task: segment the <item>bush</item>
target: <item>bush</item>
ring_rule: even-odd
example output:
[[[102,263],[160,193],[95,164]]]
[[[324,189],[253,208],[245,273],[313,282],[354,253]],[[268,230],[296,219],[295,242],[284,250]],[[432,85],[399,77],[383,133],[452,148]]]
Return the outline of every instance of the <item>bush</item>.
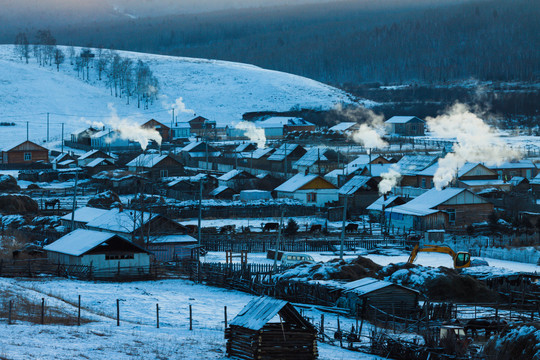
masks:
[[[289,235],[290,236],[296,235],[299,229],[298,223],[292,218],[290,218],[285,229],[285,234]]]

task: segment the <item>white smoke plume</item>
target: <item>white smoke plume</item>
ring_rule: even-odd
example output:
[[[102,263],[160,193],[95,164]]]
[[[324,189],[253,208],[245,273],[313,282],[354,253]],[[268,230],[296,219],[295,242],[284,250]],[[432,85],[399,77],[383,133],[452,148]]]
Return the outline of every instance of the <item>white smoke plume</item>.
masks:
[[[143,150],[145,150],[151,140],[155,141],[160,146],[163,139],[157,130],[150,128],[143,128],[137,123],[129,119],[119,117],[116,110],[112,104],[108,105],[111,114],[107,122],[111,128],[117,131],[119,137],[122,139],[138,142]],[[113,142],[114,137],[109,140],[109,142]]]
[[[244,131],[244,135],[257,144],[258,148],[264,148],[266,144],[266,140],[265,133],[264,129],[260,128],[256,126],[251,122],[246,121],[242,121],[235,125],[236,129]]]
[[[386,132],[384,121],[384,116],[377,114],[370,110],[363,107],[345,108],[338,106],[335,110],[352,122],[359,122],[364,121],[360,126],[358,130],[354,131],[350,136],[353,140],[368,149],[379,149],[387,147],[388,143],[381,138]]]
[[[504,162],[520,158],[522,154],[518,151],[510,147],[501,140],[496,129],[490,126],[469,109],[467,105],[456,103],[451,107],[447,113],[434,118],[427,117],[427,125],[433,136],[443,138],[455,138],[457,142],[453,146],[452,152],[438,161],[439,167],[434,176],[434,185],[439,190],[451,183],[459,169],[467,162],[480,162],[488,165],[499,165]]]
[[[192,114],[190,115],[195,114],[194,110],[190,109],[188,109],[184,102],[182,97],[177,98],[174,103],[168,103],[166,97],[164,97],[162,103],[163,108],[171,109],[168,114],[172,114],[172,109],[174,109],[175,113],[176,114],[185,113]]]
[[[379,193],[382,195],[389,193],[398,183],[402,176],[399,171],[399,169],[395,164],[386,172],[381,174],[382,180],[378,185]]]

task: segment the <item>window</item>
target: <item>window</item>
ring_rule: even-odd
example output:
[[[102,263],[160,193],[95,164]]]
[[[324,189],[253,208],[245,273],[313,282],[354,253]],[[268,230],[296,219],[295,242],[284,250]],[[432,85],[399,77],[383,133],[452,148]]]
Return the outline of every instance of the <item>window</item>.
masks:
[[[308,193],[307,196],[307,202],[313,202],[311,203],[317,202],[317,194],[315,193]]]
[[[421,185],[422,188],[426,188],[426,179],[424,178],[422,178]]]
[[[24,161],[31,161],[32,159],[32,154],[29,152],[25,152],[24,155]]]
[[[455,225],[456,219],[456,214],[455,209],[446,209],[446,211],[449,215],[449,222],[451,225]]]
[[[168,171],[167,169],[164,169],[160,170],[160,177],[168,177]]]
[[[128,254],[112,255],[106,254],[105,256],[105,260],[117,260],[130,259],[134,259],[134,254]]]

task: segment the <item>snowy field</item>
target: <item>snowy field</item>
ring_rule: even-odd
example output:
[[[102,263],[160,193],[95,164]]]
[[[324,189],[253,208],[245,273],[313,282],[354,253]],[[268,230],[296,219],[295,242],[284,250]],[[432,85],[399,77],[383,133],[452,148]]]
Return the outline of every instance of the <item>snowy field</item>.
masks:
[[[46,113],[50,113],[50,146],[59,147],[61,136],[61,123],[65,123],[64,138],[68,139],[71,132],[97,122],[106,123],[111,114],[108,104],[112,104],[120,117],[128,117],[139,124],[152,118],[170,125],[171,117],[170,112],[177,99],[182,98],[185,112],[178,106],[175,113],[179,121],[191,119],[196,114],[216,121],[221,126],[240,121],[244,112],[261,111],[286,111],[294,107],[318,109],[329,109],[340,103],[352,103],[349,95],[342,91],[307,78],[280,72],[267,70],[251,65],[221,61],[166,56],[118,51],[119,56],[145,61],[149,66],[160,83],[160,98],[148,110],[138,109],[135,100],[126,105],[126,99],[113,97],[103,81],[97,81],[97,74],[91,71],[89,83],[79,79],[68,57],[58,73],[55,67],[39,67],[33,57],[27,65],[15,56],[11,45],[0,45],[0,116],[4,122],[15,122],[16,126],[0,127],[0,133],[10,133],[10,138],[2,142],[2,147],[8,148],[26,139],[26,122],[29,121],[30,139],[39,143],[46,139]]]
[[[19,322],[14,325],[7,325],[5,321],[0,322],[0,358],[13,359],[180,359],[225,359],[224,320],[224,306],[227,306],[229,321],[254,297],[244,293],[199,285],[183,280],[171,280],[125,283],[95,283],[61,279],[24,280],[0,278],[0,292],[8,290],[33,299],[38,304],[45,297],[46,307],[60,307],[76,316],[77,308],[70,304],[76,304],[78,295],[82,295],[82,316],[94,321],[80,327],[74,326],[32,325]],[[336,346],[320,344],[320,359],[380,359],[373,356],[341,349]],[[325,326],[330,332],[337,327],[337,316],[325,313]],[[304,314],[319,324],[321,312],[314,309],[306,309]],[[121,327],[116,327],[116,299],[120,299]],[[341,326],[345,329],[350,329],[355,320],[340,318]],[[155,309],[158,302],[160,307],[160,328],[156,329]],[[193,308],[193,331],[189,330],[189,304]],[[370,326],[366,325],[362,334],[369,335]]]

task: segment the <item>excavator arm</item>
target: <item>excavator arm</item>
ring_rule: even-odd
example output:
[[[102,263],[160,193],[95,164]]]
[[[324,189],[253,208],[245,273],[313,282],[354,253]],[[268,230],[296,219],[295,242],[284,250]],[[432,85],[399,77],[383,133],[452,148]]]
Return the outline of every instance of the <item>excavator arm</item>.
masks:
[[[457,269],[468,267],[470,266],[470,254],[467,252],[459,252],[457,253],[450,248],[449,246],[445,245],[429,245],[416,245],[413,249],[408,260],[408,263],[412,264],[415,260],[419,252],[429,252],[444,253],[449,255],[453,258],[454,266]]]

